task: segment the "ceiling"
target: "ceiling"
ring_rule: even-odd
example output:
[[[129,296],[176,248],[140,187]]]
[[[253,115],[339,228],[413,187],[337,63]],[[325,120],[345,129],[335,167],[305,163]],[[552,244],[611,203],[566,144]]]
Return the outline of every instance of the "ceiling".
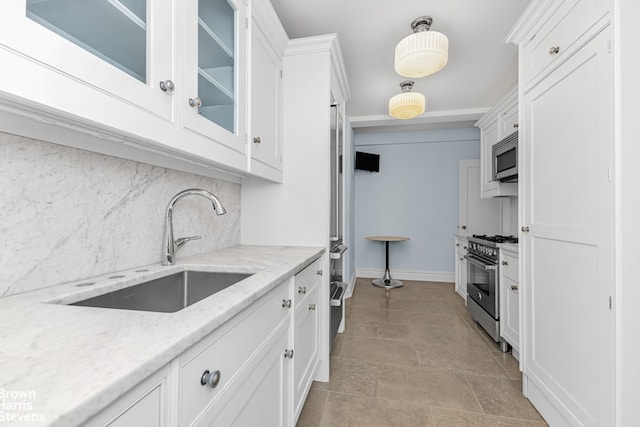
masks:
[[[347,112],[353,127],[410,126],[449,123],[472,123],[517,83],[517,47],[503,43],[504,39],[530,0],[272,0],[271,1],[289,37],[294,38],[334,33],[338,33],[352,98],[347,103]],[[401,91],[398,83],[407,79],[395,73],[393,64],[395,46],[403,38],[411,34],[410,24],[416,18],[424,15],[433,17],[431,29],[445,34],[449,40],[449,61],[443,70],[431,76],[415,80],[414,91],[423,93],[426,97],[426,112],[419,118],[401,121],[388,117],[388,99]]]

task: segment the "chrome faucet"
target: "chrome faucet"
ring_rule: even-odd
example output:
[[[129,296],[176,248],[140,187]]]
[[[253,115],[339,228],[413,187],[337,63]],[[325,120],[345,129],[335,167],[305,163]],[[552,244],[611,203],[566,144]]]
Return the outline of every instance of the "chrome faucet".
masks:
[[[180,248],[187,242],[193,240],[198,240],[202,236],[195,236],[179,238],[174,240],[172,218],[173,212],[173,208],[177,201],[189,195],[199,195],[207,198],[212,202],[213,208],[217,215],[224,215],[226,211],[216,196],[207,190],[199,189],[186,189],[175,195],[170,201],[167,208],[165,218],[166,223],[165,225],[164,242],[162,262],[163,265],[172,265],[175,259],[175,255]]]

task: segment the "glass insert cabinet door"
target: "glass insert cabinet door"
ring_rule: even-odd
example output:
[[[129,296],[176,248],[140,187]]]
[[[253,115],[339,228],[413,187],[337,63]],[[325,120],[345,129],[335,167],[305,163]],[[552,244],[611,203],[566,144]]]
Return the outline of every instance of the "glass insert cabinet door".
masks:
[[[246,104],[246,56],[247,52],[246,37],[246,4],[239,0],[193,0],[185,2],[187,9],[184,14],[186,20],[185,29],[185,80],[187,102],[185,116],[186,126],[226,144],[239,151],[244,151]]]
[[[172,100],[160,87],[160,81],[172,80],[173,44],[171,2],[146,0],[4,0],[2,4],[3,11],[0,18],[0,43],[54,69],[166,118],[171,118]]]

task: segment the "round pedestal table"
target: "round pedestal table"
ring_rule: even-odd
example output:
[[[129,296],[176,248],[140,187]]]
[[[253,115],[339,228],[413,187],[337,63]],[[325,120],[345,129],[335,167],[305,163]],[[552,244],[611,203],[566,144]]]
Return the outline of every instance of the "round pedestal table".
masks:
[[[387,289],[387,298],[389,297],[388,290],[394,288],[402,287],[403,283],[399,280],[393,279],[390,274],[389,265],[389,243],[410,240],[410,237],[398,236],[367,236],[366,240],[385,242],[385,272],[383,278],[372,280],[372,284],[375,286]]]

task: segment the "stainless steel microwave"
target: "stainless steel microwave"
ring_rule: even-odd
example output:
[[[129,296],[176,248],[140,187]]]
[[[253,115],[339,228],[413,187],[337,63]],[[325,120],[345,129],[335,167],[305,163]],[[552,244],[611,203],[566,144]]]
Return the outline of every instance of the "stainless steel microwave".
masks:
[[[517,131],[492,146],[493,180],[495,181],[512,182],[517,182],[518,176],[518,133]]]

